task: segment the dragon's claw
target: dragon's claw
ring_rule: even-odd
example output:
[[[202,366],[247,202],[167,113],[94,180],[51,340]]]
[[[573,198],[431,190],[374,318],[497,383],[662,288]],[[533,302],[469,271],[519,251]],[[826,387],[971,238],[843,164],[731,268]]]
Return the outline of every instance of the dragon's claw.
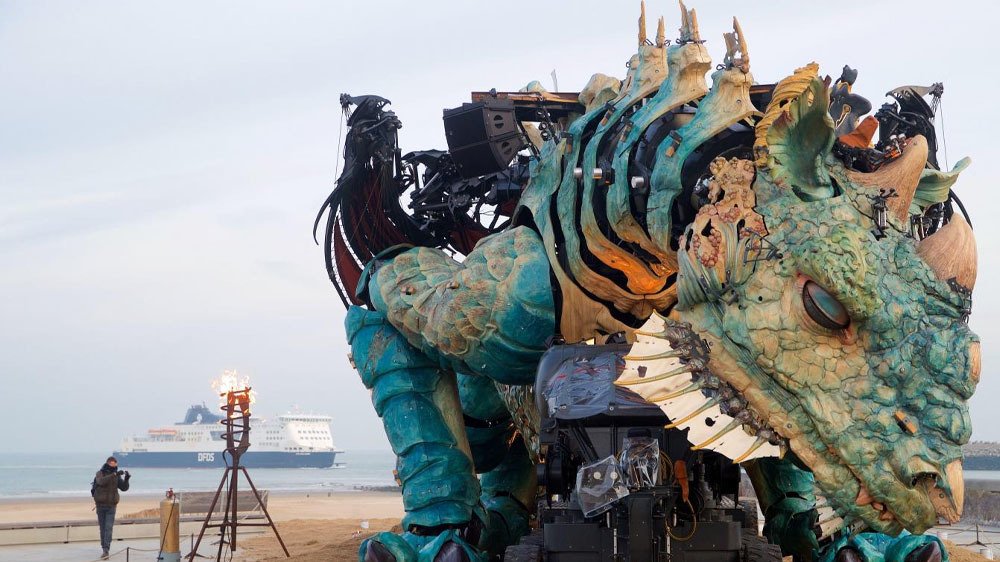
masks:
[[[383,532],[363,541],[359,549],[359,562],[417,562],[417,553],[409,543],[400,536],[393,533]]]
[[[905,562],[942,562],[943,554],[941,546],[938,542],[931,542],[915,549],[906,556]]]
[[[461,535],[460,531],[447,530],[436,536],[423,536],[407,532],[400,535],[388,532],[382,532],[364,541],[359,550],[359,562],[483,562],[487,559],[476,547],[468,543]]]
[[[449,541],[442,546],[433,559],[436,562],[471,562],[467,548],[453,541]]]
[[[838,551],[834,562],[865,562],[864,558],[858,550],[852,547],[844,547]]]

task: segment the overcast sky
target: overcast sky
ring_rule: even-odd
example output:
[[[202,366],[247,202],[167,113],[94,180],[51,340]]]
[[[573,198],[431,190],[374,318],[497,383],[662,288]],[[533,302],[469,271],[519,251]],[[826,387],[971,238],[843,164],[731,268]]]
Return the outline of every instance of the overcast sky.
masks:
[[[561,90],[578,91],[594,71],[620,76],[634,48],[638,1],[366,2],[0,2],[0,451],[111,451],[125,435],[179,420],[189,403],[213,401],[209,381],[228,367],[251,376],[258,393],[258,414],[276,414],[294,407],[333,415],[336,444],[348,450],[388,447],[364,387],[346,361],[342,307],[326,277],[321,250],[311,240],[312,217],[334,184],[341,92],[388,96],[403,123],[402,149],[444,148],[440,110],[466,102],[471,90],[516,89],[536,78],[551,88],[550,70],[557,69]],[[846,63],[861,71],[855,90],[881,105],[883,92],[899,85],[943,81],[948,157],[952,164],[966,154],[974,159],[956,189],[972,213],[981,255],[972,324],[983,340],[983,380],[972,404],[975,438],[1000,440],[1000,383],[994,377],[1000,363],[997,243],[1000,239],[996,94],[1000,90],[995,67],[996,12],[985,13],[986,2],[765,2],[692,0],[713,58],[720,62],[731,15],[739,16],[749,44],[752,71],[759,82],[774,82],[812,59],[835,78]],[[650,37],[658,14],[666,14],[668,37],[676,38],[679,16],[675,2],[649,1]]]

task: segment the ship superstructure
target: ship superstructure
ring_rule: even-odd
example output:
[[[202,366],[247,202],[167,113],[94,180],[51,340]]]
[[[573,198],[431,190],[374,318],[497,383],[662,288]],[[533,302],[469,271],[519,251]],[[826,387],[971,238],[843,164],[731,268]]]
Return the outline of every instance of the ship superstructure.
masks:
[[[126,437],[115,455],[124,466],[173,468],[216,467],[225,466],[222,418],[202,403],[189,407],[183,421],[171,425],[149,429],[145,435]],[[251,447],[243,457],[243,465],[253,468],[327,468],[333,466],[338,449],[334,446],[330,426],[332,418],[324,415],[296,413],[286,413],[271,419],[251,418]]]

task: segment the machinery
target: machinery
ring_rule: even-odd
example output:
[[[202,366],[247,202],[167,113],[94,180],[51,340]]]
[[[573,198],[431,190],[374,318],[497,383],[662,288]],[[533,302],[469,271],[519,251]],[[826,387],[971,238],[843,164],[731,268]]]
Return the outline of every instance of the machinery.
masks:
[[[590,345],[554,345],[542,358],[534,391],[541,416],[540,439],[544,461],[537,465],[538,481],[544,493],[537,510],[538,528],[504,553],[506,562],[544,561],[553,562],[655,561],[694,562],[769,562],[781,560],[780,548],[758,535],[757,502],[739,500],[740,468],[724,456],[709,450],[692,450],[686,432],[672,427],[661,410],[627,389],[613,385],[624,367],[628,344]]]

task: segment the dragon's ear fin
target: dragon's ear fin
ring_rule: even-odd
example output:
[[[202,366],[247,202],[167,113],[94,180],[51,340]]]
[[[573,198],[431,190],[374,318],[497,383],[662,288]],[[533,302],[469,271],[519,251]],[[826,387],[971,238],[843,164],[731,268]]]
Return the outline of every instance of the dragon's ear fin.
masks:
[[[637,339],[625,359],[625,368],[615,384],[634,392],[661,409],[670,420],[669,428],[688,430],[687,438],[695,449],[714,450],[737,462],[763,457],[773,457],[782,455],[782,448],[765,439],[763,434],[751,435],[743,422],[724,412],[723,408],[732,411],[734,398],[724,401],[720,394],[716,377],[708,369],[708,346],[690,327],[655,314],[635,334]]]
[[[791,189],[801,200],[812,201],[833,197],[835,191],[825,161],[835,141],[835,124],[829,113],[830,93],[828,80],[818,79],[818,64],[811,63],[799,69],[776,85],[771,100],[763,116],[756,126],[754,149],[757,167],[770,171],[774,185]]]
[[[677,43],[697,42],[701,42],[700,33],[698,26],[697,18],[695,9],[688,10],[684,4],[683,0],[679,0],[679,4],[681,12],[681,26],[679,30],[680,36]]]
[[[959,175],[972,163],[970,158],[964,157],[949,171],[942,171],[929,168],[923,168],[913,201],[922,208],[948,200],[950,190],[957,180]]]

